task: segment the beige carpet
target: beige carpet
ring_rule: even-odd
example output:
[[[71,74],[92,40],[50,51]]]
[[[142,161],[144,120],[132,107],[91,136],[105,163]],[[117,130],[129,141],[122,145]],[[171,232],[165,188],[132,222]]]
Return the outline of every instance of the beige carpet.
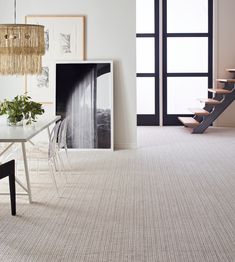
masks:
[[[71,153],[74,168],[78,171],[68,176],[69,184],[62,187],[64,179],[60,178],[62,197],[58,198],[53,187],[48,174],[31,175],[34,204],[29,205],[24,196],[17,197],[17,217],[11,217],[9,203],[7,196],[0,196],[0,262],[36,261],[45,262],[49,261],[100,262],[173,262],[235,262],[235,129],[210,129],[205,135],[191,135],[185,129],[176,127],[166,127],[164,128],[139,128],[140,149],[134,150],[117,151],[113,153],[101,152]],[[7,185],[3,184],[2,189]]]

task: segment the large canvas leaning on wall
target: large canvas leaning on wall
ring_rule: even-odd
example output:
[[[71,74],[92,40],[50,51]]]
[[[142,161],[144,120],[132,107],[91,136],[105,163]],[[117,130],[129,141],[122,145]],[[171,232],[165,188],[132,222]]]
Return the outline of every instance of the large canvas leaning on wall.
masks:
[[[56,63],[56,114],[68,119],[67,142],[68,148],[87,149],[113,149],[113,75],[112,62],[108,61],[96,62],[85,61],[83,62],[60,62]]]

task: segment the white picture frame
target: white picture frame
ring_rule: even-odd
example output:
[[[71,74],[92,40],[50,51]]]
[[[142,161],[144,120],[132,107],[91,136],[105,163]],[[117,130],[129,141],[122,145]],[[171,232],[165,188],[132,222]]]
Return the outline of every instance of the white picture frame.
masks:
[[[54,63],[52,62],[44,62],[44,64],[42,68],[42,74],[38,75],[34,75],[26,76],[25,79],[25,93],[26,93],[35,101],[48,104],[49,103],[54,103],[55,99],[55,89],[53,85],[52,84],[53,81],[51,81],[54,76]]]
[[[85,16],[64,16],[60,15],[56,16],[38,15],[29,15],[25,17],[25,22],[28,24],[39,24],[44,26],[45,38],[45,54],[42,60],[66,60],[70,59],[83,60],[85,59]]]
[[[95,101],[96,127],[95,125],[96,134],[98,134],[96,143],[94,147],[88,147],[70,146],[67,140],[68,148],[79,150],[114,150],[114,134],[113,89],[113,61],[107,60],[77,61],[70,60],[66,61],[56,61],[55,66],[55,73],[54,84],[56,88],[56,114],[62,116],[62,119],[68,116],[68,109],[72,100],[78,105],[81,105],[79,98],[76,94],[79,89],[83,88],[80,82],[84,77],[81,72],[86,70],[87,74],[90,74],[91,68],[96,68],[95,75],[95,79],[90,81],[96,81],[95,92]],[[75,130],[79,130],[83,124],[80,117],[78,121],[78,128]],[[74,129],[76,127],[76,123],[74,123],[76,116],[74,116],[72,120],[69,114],[70,120],[69,122],[73,122]],[[85,124],[91,117],[83,117]],[[106,120],[102,120],[102,116],[106,115]],[[102,133],[101,127],[106,131]],[[75,114],[79,111],[76,107]],[[87,81],[86,86],[90,84]],[[88,101],[91,101],[89,96]],[[82,95],[82,96],[84,100],[84,95]],[[110,130],[108,131],[108,125]],[[103,139],[100,139],[101,135]],[[84,66],[86,69],[83,70]],[[99,71],[96,69],[99,68]],[[83,133],[87,133],[87,131]]]
[[[28,24],[37,24],[44,25],[45,29],[45,54],[42,58],[42,65],[43,69],[42,74],[38,76],[34,76],[28,75],[25,79],[25,92],[30,96],[36,101],[44,104],[54,103],[55,99],[55,88],[52,83],[53,76],[55,75],[55,69],[54,65],[56,60],[66,60],[70,59],[83,60],[85,59],[85,16],[73,15],[74,16],[50,15],[27,15],[25,18],[25,22]]]

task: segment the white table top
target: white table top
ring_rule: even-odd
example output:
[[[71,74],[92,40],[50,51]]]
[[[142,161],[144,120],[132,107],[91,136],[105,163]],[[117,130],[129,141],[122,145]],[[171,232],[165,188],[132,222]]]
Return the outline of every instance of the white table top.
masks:
[[[60,116],[54,116],[52,117],[48,117],[44,118],[42,117],[35,123],[34,123],[30,126],[19,126],[15,127],[7,125],[6,121],[0,121],[0,142],[26,142],[39,133],[61,118]]]

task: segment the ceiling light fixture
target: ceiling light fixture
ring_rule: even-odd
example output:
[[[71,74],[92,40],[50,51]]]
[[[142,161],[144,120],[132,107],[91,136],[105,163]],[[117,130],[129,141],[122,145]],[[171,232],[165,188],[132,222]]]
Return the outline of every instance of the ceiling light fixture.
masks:
[[[42,69],[42,57],[45,53],[44,32],[44,26],[40,25],[24,24],[16,24],[16,0],[14,0],[14,24],[0,24],[0,74],[5,75],[15,75],[36,74],[40,74]]]

